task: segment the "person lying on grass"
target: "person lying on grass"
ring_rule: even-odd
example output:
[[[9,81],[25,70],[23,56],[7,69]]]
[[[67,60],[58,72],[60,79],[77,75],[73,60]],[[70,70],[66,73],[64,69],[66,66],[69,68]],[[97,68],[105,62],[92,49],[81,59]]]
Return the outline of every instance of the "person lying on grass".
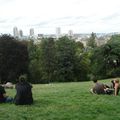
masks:
[[[20,76],[19,78],[19,82],[17,83],[15,87],[16,91],[16,94],[14,99],[14,103],[17,105],[29,105],[33,103],[32,90],[31,91],[32,87],[27,81],[25,76]]]
[[[113,80],[110,82],[112,83],[110,87],[109,86],[109,90],[111,87],[111,90],[113,90],[115,96],[119,95],[119,91],[120,87],[119,80],[117,79]]]
[[[94,84],[95,84],[93,88],[91,89],[91,93],[100,94],[109,94],[109,95],[113,93],[113,89],[108,88],[110,87],[105,87],[107,86],[103,84],[98,82],[97,80],[93,80]]]
[[[6,95],[6,92],[3,86],[0,85],[0,103],[4,103],[13,102],[13,98]]]

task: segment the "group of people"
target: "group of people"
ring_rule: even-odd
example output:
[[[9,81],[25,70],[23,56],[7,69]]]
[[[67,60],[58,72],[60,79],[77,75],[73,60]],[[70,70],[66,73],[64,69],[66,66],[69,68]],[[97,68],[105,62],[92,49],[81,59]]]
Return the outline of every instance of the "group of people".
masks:
[[[116,79],[111,81],[111,85],[108,85],[98,82],[98,80],[93,80],[94,84],[94,86],[91,90],[92,93],[97,94],[107,94],[111,95],[112,94],[116,96],[119,94],[120,84],[119,85],[119,81],[120,80]]]
[[[19,82],[15,85],[16,93],[15,97],[13,98],[6,95],[6,92],[4,87],[0,85],[0,103],[11,102],[16,104],[17,105],[29,105],[33,103],[32,90],[32,85],[28,83],[24,77],[19,77]],[[110,94],[108,95],[114,94],[116,97],[119,93],[120,86],[119,82],[119,81],[120,80],[116,79],[111,81],[111,85],[109,86],[105,84],[103,84],[99,82],[96,80],[92,81],[94,82],[94,86],[91,90],[92,93],[97,94]]]
[[[32,85],[27,82],[25,78],[26,77],[20,76],[19,79],[18,83],[15,85],[16,93],[15,97],[13,98],[6,95],[6,93],[5,89],[1,84],[0,87],[0,103],[10,102],[15,104],[18,105],[29,105],[33,103],[32,90]]]

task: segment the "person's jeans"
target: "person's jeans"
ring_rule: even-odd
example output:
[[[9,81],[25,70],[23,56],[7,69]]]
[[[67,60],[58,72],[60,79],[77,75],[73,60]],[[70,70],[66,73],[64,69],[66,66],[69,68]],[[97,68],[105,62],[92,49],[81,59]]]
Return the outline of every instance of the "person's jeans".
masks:
[[[6,97],[6,98],[5,102],[8,103],[9,103],[13,102],[13,98],[11,97]]]

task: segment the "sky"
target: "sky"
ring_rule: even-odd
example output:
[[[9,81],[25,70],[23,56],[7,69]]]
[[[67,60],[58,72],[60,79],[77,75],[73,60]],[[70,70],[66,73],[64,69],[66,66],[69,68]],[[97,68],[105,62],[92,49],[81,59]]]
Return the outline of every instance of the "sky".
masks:
[[[17,26],[16,27],[20,30],[22,28],[24,36],[29,34],[29,30],[30,28],[34,28],[35,34],[55,34],[56,32],[56,27],[60,27],[61,29],[61,33],[68,33],[69,30],[73,30],[73,33],[90,33],[92,32],[99,33],[120,32],[120,0],[0,0],[0,33],[5,34],[13,34],[13,27]]]

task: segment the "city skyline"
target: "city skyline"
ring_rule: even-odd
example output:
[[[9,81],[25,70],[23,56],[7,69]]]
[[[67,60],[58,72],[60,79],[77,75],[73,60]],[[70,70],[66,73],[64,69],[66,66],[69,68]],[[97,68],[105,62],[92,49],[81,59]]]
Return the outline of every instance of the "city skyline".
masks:
[[[34,32],[37,34],[41,33],[46,34],[55,34],[55,29],[58,27],[62,28],[61,29],[61,33],[68,33],[69,30],[73,30],[74,33],[87,33],[96,32],[100,33],[100,32],[104,33],[115,32],[120,32],[120,26],[119,28],[120,22],[120,1],[118,0],[43,0],[0,0],[0,15],[1,13],[0,20],[0,33],[4,33],[13,34],[13,29],[15,26],[22,30],[24,34],[25,35],[29,35],[29,32],[30,28],[34,28]]]

